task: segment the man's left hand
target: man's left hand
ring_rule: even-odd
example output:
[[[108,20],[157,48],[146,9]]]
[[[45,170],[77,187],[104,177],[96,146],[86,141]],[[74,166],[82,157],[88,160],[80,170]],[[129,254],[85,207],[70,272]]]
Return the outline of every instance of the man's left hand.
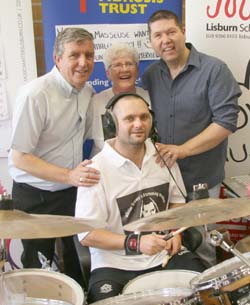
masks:
[[[165,165],[162,159],[164,159],[164,160],[167,165],[167,166],[171,168],[176,161],[178,159],[182,159],[186,157],[186,154],[183,148],[183,146],[179,145],[180,146],[175,145],[171,145],[159,143],[157,143],[156,146],[159,153],[159,154],[157,153],[155,154],[156,158],[156,163],[159,163],[161,167],[164,167]],[[161,156],[159,156],[160,153]]]

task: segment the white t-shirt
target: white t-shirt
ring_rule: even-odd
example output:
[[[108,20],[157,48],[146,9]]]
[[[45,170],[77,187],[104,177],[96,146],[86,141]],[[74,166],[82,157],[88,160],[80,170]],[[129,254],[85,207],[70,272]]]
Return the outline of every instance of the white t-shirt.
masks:
[[[93,95],[91,102],[91,105],[93,113],[93,120],[92,124],[91,137],[94,140],[91,156],[93,156],[100,152],[103,147],[104,143],[104,138],[102,124],[101,116],[105,113],[106,109],[105,107],[109,101],[114,95],[112,88],[111,88],[104,90],[99,93]],[[143,97],[149,104],[150,106],[150,100],[148,92],[142,88],[138,87],[136,87],[136,93]]]
[[[146,142],[146,151],[141,170],[131,161],[123,157],[114,150],[110,145],[113,139],[105,142],[104,149],[94,157],[91,166],[101,171],[101,178],[99,183],[92,187],[79,187],[78,190],[75,216],[84,218],[89,220],[89,224],[96,228],[105,229],[118,234],[124,234],[123,225],[142,217],[148,216],[167,209],[169,202],[174,203],[180,203],[185,201],[166,168],[161,168],[155,161],[155,149],[149,138]],[[144,270],[161,264],[166,254],[165,250],[153,256],[141,255],[125,256],[125,250],[106,250],[90,247],[91,259],[91,270],[103,267],[109,267],[127,270]],[[185,192],[185,188],[178,165],[174,164],[171,171],[181,189]],[[78,234],[79,240],[82,240],[89,232]]]

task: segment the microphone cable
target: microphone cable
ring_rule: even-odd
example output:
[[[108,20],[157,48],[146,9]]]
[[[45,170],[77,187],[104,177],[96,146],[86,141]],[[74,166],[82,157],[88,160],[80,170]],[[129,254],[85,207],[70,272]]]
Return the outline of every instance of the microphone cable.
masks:
[[[181,189],[176,180],[169,167],[164,159],[161,155],[154,141],[152,141],[153,144],[157,153],[167,169],[176,186],[187,203],[187,197]]]

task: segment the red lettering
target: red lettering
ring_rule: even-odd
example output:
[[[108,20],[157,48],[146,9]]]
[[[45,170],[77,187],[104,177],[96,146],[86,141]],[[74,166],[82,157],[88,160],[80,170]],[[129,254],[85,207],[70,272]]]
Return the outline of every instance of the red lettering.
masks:
[[[235,16],[236,12],[236,0],[233,0],[232,9],[232,13],[229,12],[230,1],[231,2],[232,1],[228,0],[227,0],[225,6],[225,13],[227,17],[231,17]]]
[[[87,9],[87,2],[86,4],[87,0],[80,0],[80,12],[82,13],[86,13]]]
[[[226,0],[225,6],[224,9],[225,15],[229,18],[230,18],[234,17],[237,13],[237,2],[239,5],[240,1],[238,0]],[[221,10],[222,2],[222,0],[216,0],[217,4],[216,2],[215,10],[213,11],[212,12],[212,8],[209,4],[207,7],[206,11],[209,18],[216,18],[219,14]],[[244,13],[244,9],[245,11],[247,7],[246,0],[241,0],[241,3],[239,7],[238,12],[240,19],[244,21],[249,20],[250,20],[250,14],[247,15],[246,10]]]
[[[239,15],[241,19],[245,21],[250,19],[250,13],[248,16],[244,16],[243,13],[246,1],[247,0],[242,0],[241,7],[240,5]]]
[[[218,16],[220,9],[222,1],[223,0],[218,0],[216,7],[216,9],[214,13],[215,14],[211,14],[209,13],[210,7],[208,4],[207,8],[207,16],[211,18],[214,18]]]

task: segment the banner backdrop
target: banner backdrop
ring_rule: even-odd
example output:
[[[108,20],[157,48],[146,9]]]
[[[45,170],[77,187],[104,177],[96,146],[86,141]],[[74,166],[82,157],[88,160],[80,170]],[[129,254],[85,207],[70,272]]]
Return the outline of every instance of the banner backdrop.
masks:
[[[9,150],[11,130],[11,122],[13,106],[17,90],[20,86],[36,76],[36,69],[35,50],[32,17],[32,11],[31,0],[27,1],[21,0],[13,0],[9,1],[0,1],[0,141],[0,157],[7,157],[7,150]]]
[[[228,160],[226,164],[226,175],[229,176],[241,175],[250,173],[250,124],[249,120],[250,116],[250,54],[249,50],[250,42],[250,0],[204,0],[200,1],[190,0],[186,2],[186,26],[187,40],[194,44],[195,47],[202,52],[218,57],[227,63],[241,87],[243,93],[239,101],[241,109],[238,122],[238,131],[229,137]]]
[[[33,27],[32,12],[32,5],[31,0],[11,0],[7,1],[0,1],[0,181],[9,193],[12,186],[12,180],[8,174],[7,163],[7,156],[10,145],[11,132],[12,114],[16,95],[19,87],[37,76]]]
[[[95,43],[95,67],[90,82],[95,88],[97,92],[111,86],[107,79],[102,61],[103,52],[113,43],[118,41],[129,43],[139,50],[141,60],[139,76],[152,59],[156,58],[148,40],[147,21],[150,15],[155,11],[161,9],[168,9],[173,11],[181,18],[182,0],[86,0],[42,0],[44,34],[46,61],[46,67],[47,71],[51,69],[53,65],[52,51],[56,33],[66,26],[72,26],[83,27],[87,29],[94,35]]]

